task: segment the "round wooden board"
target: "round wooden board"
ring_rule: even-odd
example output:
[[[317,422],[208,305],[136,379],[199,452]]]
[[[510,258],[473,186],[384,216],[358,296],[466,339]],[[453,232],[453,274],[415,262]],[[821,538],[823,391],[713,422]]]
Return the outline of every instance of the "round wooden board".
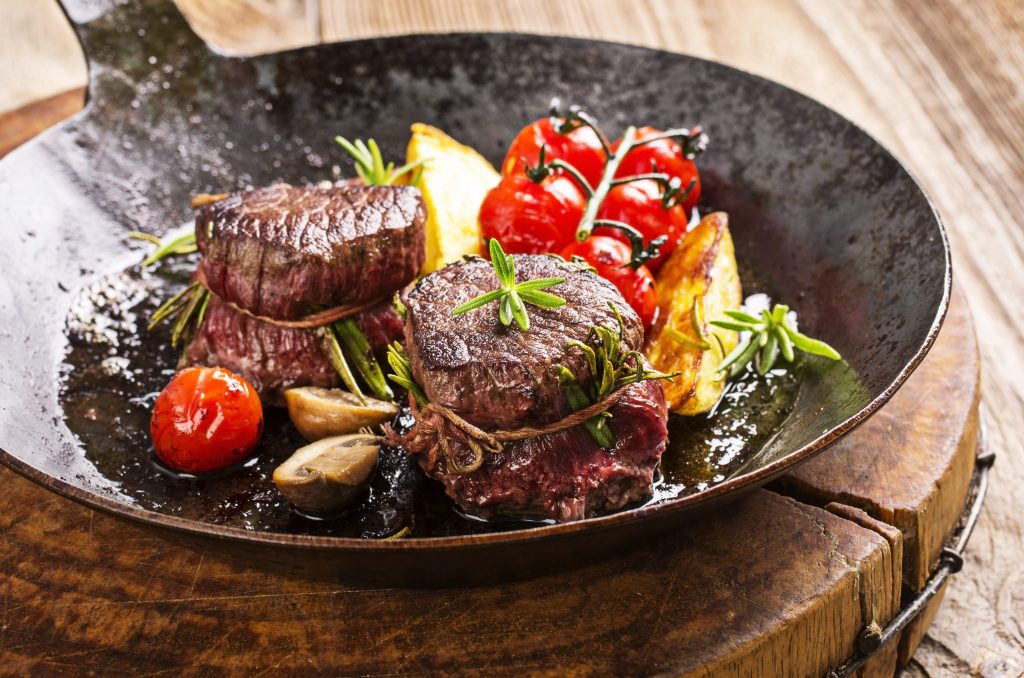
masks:
[[[946,323],[931,353],[889,405],[860,428],[796,472],[678,533],[646,548],[572,572],[497,586],[445,590],[365,589],[284,577],[172,545],[153,533],[69,502],[0,467],[0,528],[0,666],[15,673],[202,673],[316,672],[334,674],[640,675],[821,675],[854,653],[857,634],[871,621],[883,625],[901,608],[901,599],[923,586],[966,501],[977,444],[979,385],[977,344],[965,299],[956,287]],[[20,139],[0,138],[7,147],[81,105],[80,90],[0,116],[0,130],[26,130]],[[908,660],[940,603],[936,598],[927,614],[863,669],[864,675],[891,675]]]

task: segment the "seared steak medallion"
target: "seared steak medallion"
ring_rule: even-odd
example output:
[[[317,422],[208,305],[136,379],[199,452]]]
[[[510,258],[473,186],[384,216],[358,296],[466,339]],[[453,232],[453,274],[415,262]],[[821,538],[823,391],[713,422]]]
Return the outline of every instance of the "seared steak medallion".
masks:
[[[479,259],[453,264],[426,276],[402,298],[407,310],[404,345],[417,380],[431,401],[442,404],[473,424],[485,428],[513,428],[519,426],[544,424],[559,420],[570,412],[558,381],[555,366],[562,363],[581,379],[590,378],[585,361],[580,351],[565,351],[568,340],[586,341],[590,326],[602,324],[615,329],[617,322],[608,302],[614,303],[625,323],[624,350],[639,349],[644,339],[641,321],[613,285],[595,274],[550,256],[520,254],[514,257],[518,281],[563,276],[565,282],[547,291],[566,299],[566,305],[555,310],[528,306],[531,328],[526,332],[500,324],[495,302],[455,318],[451,310],[477,296],[500,286],[490,262]]]
[[[283,390],[298,386],[334,387],[340,385],[340,379],[323,352],[319,335],[315,330],[287,328],[264,322],[241,313],[215,296],[211,296],[202,326],[185,351],[185,360],[188,364],[224,367],[245,377],[269,404],[280,404]],[[364,332],[377,359],[386,365],[387,344],[401,338],[402,321],[389,301],[383,301],[354,318]]]
[[[453,308],[499,285],[491,264],[480,259],[454,264],[425,277],[403,298],[407,308],[404,345],[415,377],[431,402],[448,407],[467,421],[486,430],[509,429],[554,423],[571,412],[558,380],[556,365],[566,365],[582,383],[591,378],[581,350],[567,350],[568,340],[586,341],[590,326],[602,324],[614,329],[618,324],[608,304],[614,303],[624,321],[623,351],[640,348],[644,338],[640,321],[613,285],[596,275],[551,257],[520,255],[514,257],[518,281],[558,276],[567,280],[549,291],[566,299],[566,305],[555,310],[528,306],[531,328],[527,331],[501,325],[496,304],[490,304],[458,317],[452,317]],[[619,402],[609,410],[616,443],[608,450],[598,445],[583,426],[507,443],[501,452],[486,454],[481,468],[461,474],[442,461],[432,464],[428,453],[421,454],[418,461],[427,473],[444,484],[447,493],[464,510],[479,517],[575,520],[614,510],[650,495],[654,473],[667,443],[667,407],[660,381],[648,381],[628,386]],[[459,456],[462,465],[472,456],[461,442],[450,440],[451,453]]]
[[[327,307],[365,302],[389,294],[415,278],[425,260],[425,209],[420,191],[410,186],[354,186],[298,188],[280,184],[231,195],[198,209],[196,216],[196,242],[203,255],[201,266],[209,289],[217,296],[255,314],[282,320],[296,319]]]

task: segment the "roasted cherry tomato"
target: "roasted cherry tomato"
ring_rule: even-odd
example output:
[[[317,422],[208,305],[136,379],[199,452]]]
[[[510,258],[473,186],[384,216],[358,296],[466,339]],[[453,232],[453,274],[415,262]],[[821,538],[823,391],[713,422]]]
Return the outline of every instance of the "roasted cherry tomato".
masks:
[[[650,180],[641,180],[613,187],[608,193],[598,212],[598,218],[619,221],[633,227],[643,236],[644,243],[648,244],[654,239],[664,235],[667,239],[660,249],[658,256],[648,261],[646,265],[653,271],[657,271],[681,237],[685,234],[689,219],[680,205],[667,209],[663,207],[661,199],[662,191],[657,182]],[[626,236],[620,231],[607,227],[600,227],[594,232],[628,242]]]
[[[558,252],[575,239],[575,232],[586,206],[586,197],[576,182],[565,175],[551,173],[538,184],[523,174],[508,175],[485,196],[479,215],[482,234],[485,241],[495,237],[507,253],[539,253]]]
[[[661,139],[634,148],[623,158],[616,172],[618,178],[648,173],[652,172],[652,165],[659,171],[679,180],[681,188],[685,190],[692,180],[695,186],[686,198],[679,203],[688,217],[699,200],[701,189],[700,177],[695,162],[684,156],[682,147],[673,139]],[[637,131],[636,140],[642,140],[662,132],[652,127],[642,127]],[[620,141],[616,141],[613,146],[613,150],[618,148]]]
[[[607,157],[604,151],[600,139],[591,127],[581,126],[566,134],[561,134],[555,130],[551,118],[543,118],[522,129],[512,143],[502,165],[502,175],[507,176],[523,173],[525,166],[537,166],[541,147],[545,146],[545,161],[560,159],[572,164],[593,187],[599,183]]]
[[[193,367],[180,371],[157,397],[151,419],[150,430],[157,457],[169,467],[189,473],[205,473],[225,468],[245,458],[259,441],[263,427],[263,415],[260,399],[250,384],[243,378],[221,368]]]
[[[654,278],[646,266],[642,265],[635,269],[629,266],[631,259],[631,247],[614,238],[600,235],[591,235],[586,241],[573,243],[561,251],[561,256],[569,261],[574,256],[582,257],[595,268],[598,274],[613,283],[640,318],[647,330],[655,321],[658,307]]]

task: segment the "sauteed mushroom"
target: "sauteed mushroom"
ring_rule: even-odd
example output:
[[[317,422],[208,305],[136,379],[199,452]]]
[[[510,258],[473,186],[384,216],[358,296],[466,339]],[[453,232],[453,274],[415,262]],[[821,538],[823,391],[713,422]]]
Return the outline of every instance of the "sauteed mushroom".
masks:
[[[273,472],[273,480],[282,495],[296,508],[313,513],[327,514],[338,511],[354,502],[364,490],[377,462],[379,447],[374,437],[366,434],[352,434],[326,438],[301,448]]]
[[[291,420],[303,437],[312,442],[328,437],[353,433],[362,429],[376,426],[395,417],[398,413],[398,408],[395,404],[367,397],[365,405],[361,404],[356,396],[346,391],[313,387],[301,387],[287,390],[284,394]]]

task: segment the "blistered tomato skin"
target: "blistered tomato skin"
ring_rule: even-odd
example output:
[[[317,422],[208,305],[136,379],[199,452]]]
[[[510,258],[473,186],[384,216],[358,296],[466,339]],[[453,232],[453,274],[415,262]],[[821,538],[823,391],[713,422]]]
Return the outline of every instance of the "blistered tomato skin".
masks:
[[[576,241],[561,252],[561,256],[570,261],[574,256],[581,257],[594,267],[598,275],[613,283],[640,318],[646,331],[654,324],[658,311],[655,281],[647,267],[642,265],[635,269],[630,267],[631,249],[628,245],[614,238],[595,234],[582,243]]]
[[[508,254],[536,254],[558,252],[574,240],[576,230],[586,206],[586,198],[576,182],[567,176],[552,173],[537,184],[524,174],[507,176],[485,196],[479,215],[481,232],[485,241],[495,237]]]
[[[503,162],[501,171],[503,176],[522,174],[527,166],[537,166],[541,147],[545,147],[545,160],[549,162],[555,159],[563,160],[573,165],[587,180],[593,188],[599,183],[607,158],[600,140],[594,130],[586,126],[579,127],[566,134],[561,134],[555,130],[551,118],[542,118],[523,128],[513,141]]]
[[[661,202],[661,189],[654,180],[642,180],[612,187],[598,212],[598,218],[624,222],[640,232],[646,245],[657,237],[665,236],[667,240],[660,250],[658,256],[646,263],[649,269],[656,272],[685,233],[689,222],[688,213],[679,205],[666,209]],[[620,231],[606,227],[599,227],[593,232],[606,236],[611,237],[627,242],[626,236]]]
[[[159,395],[155,403],[150,425],[151,435],[157,457],[166,465],[179,471],[199,474],[222,470],[240,461],[249,455],[259,441],[263,428],[263,413],[259,396],[245,379],[221,368],[193,367],[180,371]]]

